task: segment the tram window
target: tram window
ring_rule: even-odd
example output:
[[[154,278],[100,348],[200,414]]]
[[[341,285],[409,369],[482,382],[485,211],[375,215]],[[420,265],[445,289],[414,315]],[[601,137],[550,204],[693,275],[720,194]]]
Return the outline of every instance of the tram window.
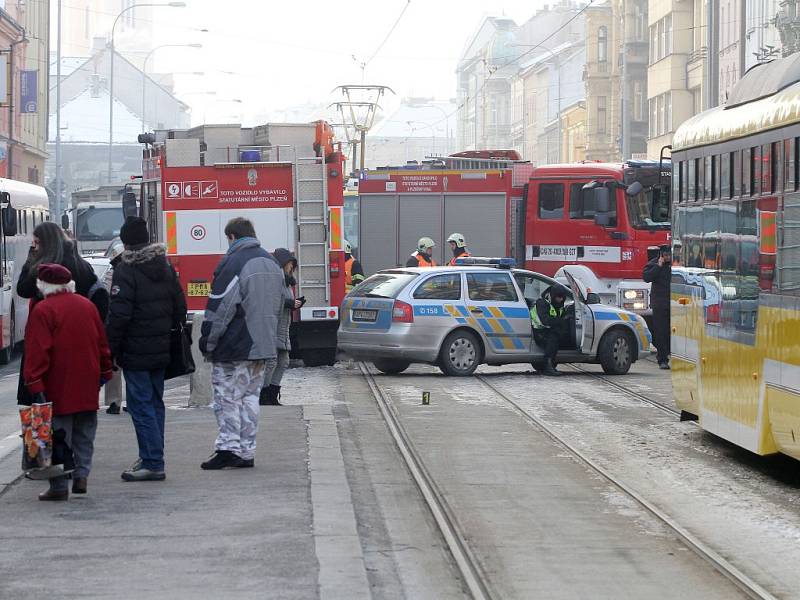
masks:
[[[720,213],[718,205],[705,205],[702,210],[703,230],[703,251],[702,266],[706,269],[717,270],[719,265],[720,222]]]
[[[685,161],[677,162],[677,171],[673,173],[672,182],[673,189],[672,194],[673,201],[680,203],[685,201],[684,186],[683,182],[685,178],[684,169],[685,171]]]
[[[797,188],[798,177],[797,176],[797,155],[796,157],[797,147],[796,138],[791,138],[784,141],[785,170],[785,191],[795,191]]]
[[[750,195],[752,190],[751,173],[751,148],[746,148],[742,150],[741,157],[741,182],[740,195],[743,197]]]
[[[712,175],[713,171],[713,157],[706,157],[703,159],[704,163],[704,171],[703,194],[703,198],[708,198],[712,197],[713,179]]]
[[[714,198],[718,198],[719,164],[719,156],[712,156],[707,158],[710,165],[710,175],[707,179],[707,185],[709,188],[709,192],[708,197]]]
[[[685,219],[685,224],[682,242],[682,250],[685,257],[684,263],[688,267],[702,267],[702,247],[703,219],[702,208],[698,206],[686,208]]]
[[[564,211],[564,184],[540,184],[539,191],[539,218],[544,219],[562,219]]]
[[[761,181],[758,191],[762,194],[768,194],[773,192],[774,190],[772,186],[772,162],[773,158],[771,148],[771,144],[766,144],[761,147],[760,161]]]
[[[687,201],[692,201],[696,200],[696,173],[697,159],[692,159],[688,161],[687,194]]]
[[[720,158],[720,198],[725,199],[730,198],[731,194],[730,178],[731,172],[732,153],[723,153]]]
[[[741,180],[741,151],[737,150],[732,153],[732,158],[731,191],[731,196],[734,197],[738,196],[740,192]]]
[[[762,190],[762,155],[760,146],[752,147],[751,156],[751,187],[750,189],[751,195],[758,195]]]
[[[774,194],[783,190],[783,168],[784,164],[783,157],[783,146],[781,142],[775,142],[771,144],[771,175],[770,188]]]
[[[702,200],[704,196],[705,184],[705,158],[697,159],[697,190],[696,195],[698,200]]]
[[[756,200],[749,200],[741,201],[737,222],[737,237],[739,241],[738,284],[736,291],[736,297],[737,303],[734,318],[736,329],[750,332],[755,330],[758,307],[759,287],[759,240],[757,234],[757,221]]]

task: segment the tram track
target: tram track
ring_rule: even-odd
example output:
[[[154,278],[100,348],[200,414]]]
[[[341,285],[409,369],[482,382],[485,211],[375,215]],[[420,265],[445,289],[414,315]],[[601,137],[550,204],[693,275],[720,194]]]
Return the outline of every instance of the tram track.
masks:
[[[366,381],[392,437],[434,520],[441,533],[467,589],[474,600],[490,600],[497,597],[491,590],[488,580],[480,564],[469,546],[453,511],[435,481],[426,468],[424,463],[402,424],[392,401],[376,382],[372,373],[364,362],[359,362],[359,368]]]
[[[564,365],[578,372],[588,375],[621,392],[642,402],[650,405],[672,416],[680,417],[680,411],[679,411],[616,382],[605,376],[586,369],[573,363]]]
[[[473,376],[497,396],[507,403],[524,419],[572,455],[580,462],[603,478],[643,508],[671,531],[691,550],[706,561],[717,571],[729,580],[750,598],[761,600],[777,600],[773,595],[689,531],[680,525],[675,520],[628,485],[561,436],[545,422],[529,413],[517,402],[481,375]],[[624,392],[671,414],[676,412],[633,391],[608,381],[598,375],[595,377]],[[597,374],[578,368],[577,370],[593,375]]]

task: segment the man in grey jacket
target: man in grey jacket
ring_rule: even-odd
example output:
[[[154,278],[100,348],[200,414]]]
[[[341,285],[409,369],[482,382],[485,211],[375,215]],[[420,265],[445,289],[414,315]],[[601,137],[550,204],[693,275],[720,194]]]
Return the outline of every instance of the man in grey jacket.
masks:
[[[238,217],[229,221],[224,231],[231,247],[216,268],[201,331],[199,346],[205,357],[212,362],[213,409],[220,429],[215,443],[216,453],[200,466],[207,470],[254,466],[259,410],[259,395],[262,384],[275,367],[277,323],[283,303],[284,275],[276,259],[262,248],[250,220]]]

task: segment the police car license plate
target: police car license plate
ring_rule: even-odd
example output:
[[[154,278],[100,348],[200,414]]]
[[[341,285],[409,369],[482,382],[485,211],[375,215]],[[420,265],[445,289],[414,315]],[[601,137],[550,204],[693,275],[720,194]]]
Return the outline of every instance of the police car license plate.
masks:
[[[352,320],[356,322],[372,322],[376,321],[377,315],[378,310],[354,309],[352,312]]]
[[[189,282],[187,285],[187,296],[191,297],[195,297],[208,296],[210,292],[210,282],[206,281],[200,282]]]

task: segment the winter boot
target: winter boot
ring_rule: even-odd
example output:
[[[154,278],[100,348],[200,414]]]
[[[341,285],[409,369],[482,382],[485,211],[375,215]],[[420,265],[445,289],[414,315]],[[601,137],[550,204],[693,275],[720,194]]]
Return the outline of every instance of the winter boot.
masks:
[[[231,451],[223,450],[219,450],[206,461],[201,464],[201,468],[204,470],[220,470],[229,467],[241,467],[242,459]]]
[[[281,405],[279,399],[281,386],[277,386],[271,384],[267,387],[261,389],[259,400],[259,404],[263,406],[268,405]]]
[[[561,374],[555,367],[552,360],[547,360],[544,369],[542,370],[542,374],[548,376],[560,376]]]

